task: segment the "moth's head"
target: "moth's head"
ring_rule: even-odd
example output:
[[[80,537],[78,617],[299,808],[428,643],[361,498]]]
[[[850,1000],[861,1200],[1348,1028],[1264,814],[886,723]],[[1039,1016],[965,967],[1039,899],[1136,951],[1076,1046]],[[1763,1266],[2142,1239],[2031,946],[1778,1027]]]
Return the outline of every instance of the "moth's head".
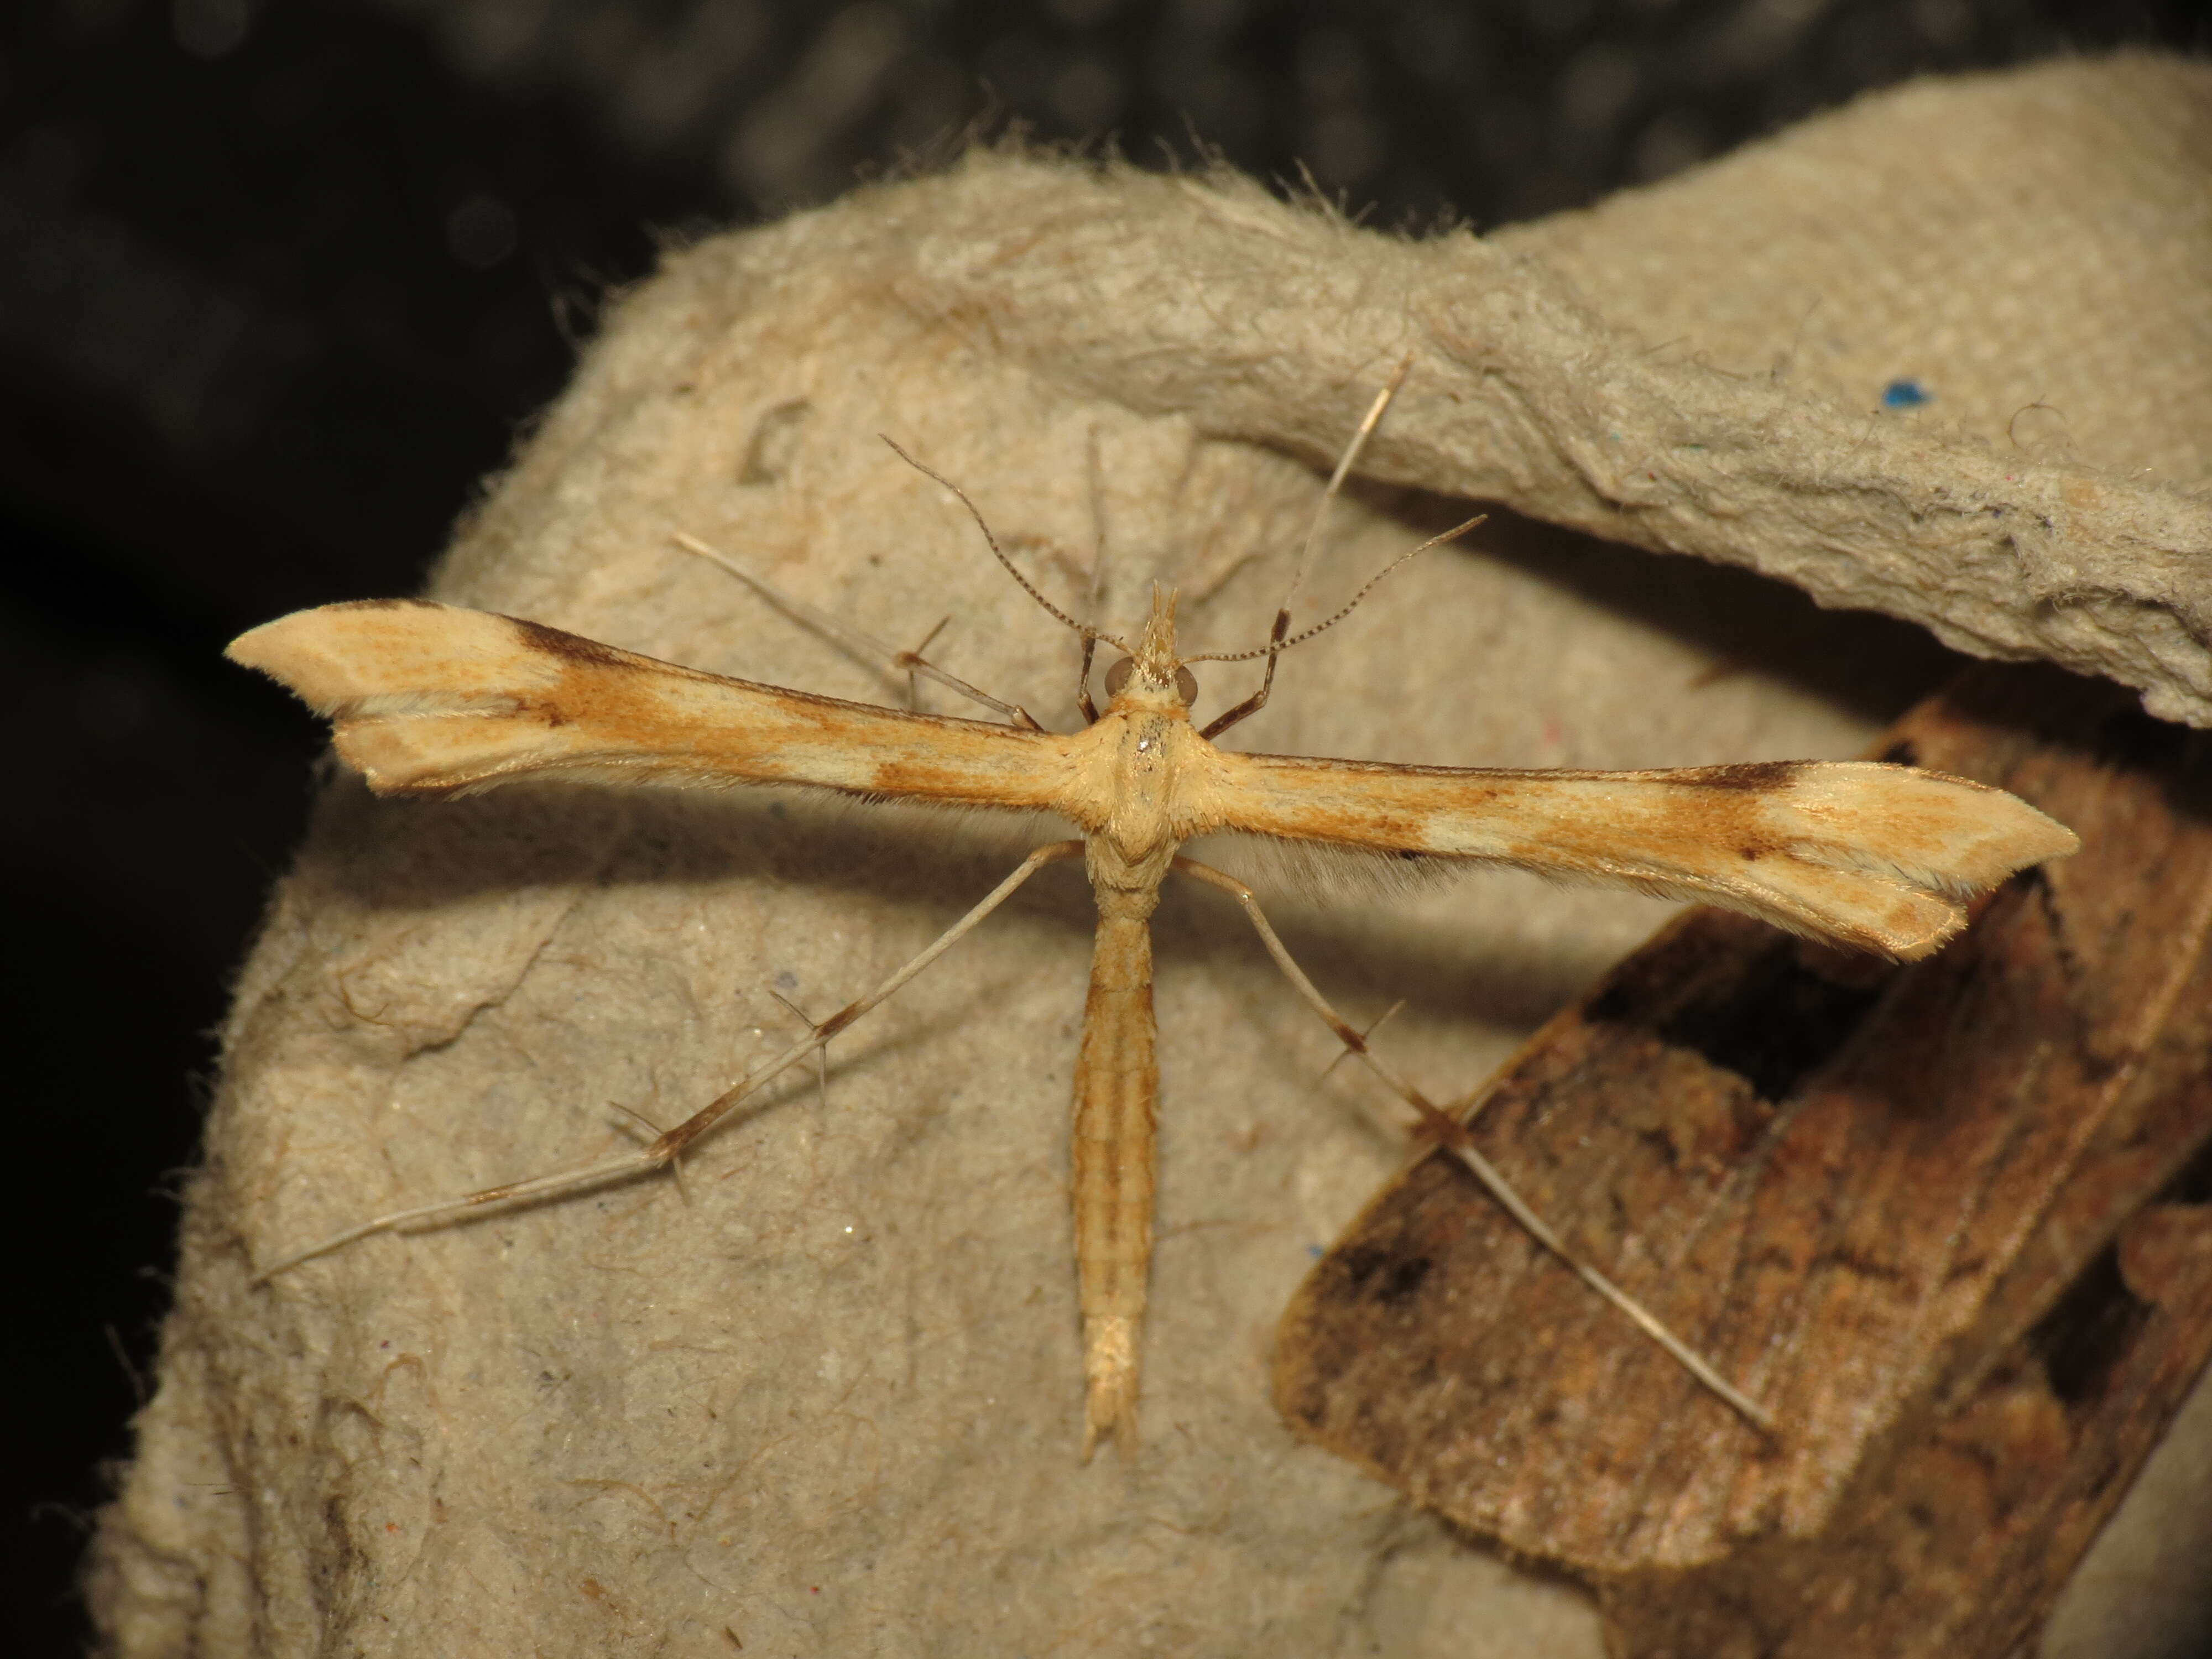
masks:
[[[1186,710],[1197,696],[1197,681],[1176,653],[1175,622],[1176,591],[1154,584],[1152,611],[1134,652],[1115,663],[1109,669],[1103,684],[1109,697],[1120,700],[1128,692],[1143,702],[1155,704],[1168,699]]]

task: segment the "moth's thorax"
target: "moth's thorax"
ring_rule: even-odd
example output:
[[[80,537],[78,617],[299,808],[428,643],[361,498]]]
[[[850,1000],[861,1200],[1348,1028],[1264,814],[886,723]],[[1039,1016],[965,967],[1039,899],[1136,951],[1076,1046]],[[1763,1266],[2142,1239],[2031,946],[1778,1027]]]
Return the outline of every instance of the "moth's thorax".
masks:
[[[1171,707],[1146,706],[1154,702],[1133,682],[1131,690],[1121,696],[1090,731],[1097,743],[1099,817],[1085,826],[1111,846],[1117,863],[1130,866],[1127,876],[1154,884],[1160,878],[1149,868],[1157,863],[1162,870],[1179,837],[1173,825],[1177,777],[1194,736],[1179,702]]]
[[[1070,803],[1091,843],[1090,862],[1094,880],[1115,888],[1156,887],[1179,844],[1193,832],[1195,802],[1218,786],[1218,759],[1212,746],[1191,726],[1187,708],[1177,692],[1146,684],[1142,674],[1133,674],[1097,721],[1075,738],[1080,787]]]

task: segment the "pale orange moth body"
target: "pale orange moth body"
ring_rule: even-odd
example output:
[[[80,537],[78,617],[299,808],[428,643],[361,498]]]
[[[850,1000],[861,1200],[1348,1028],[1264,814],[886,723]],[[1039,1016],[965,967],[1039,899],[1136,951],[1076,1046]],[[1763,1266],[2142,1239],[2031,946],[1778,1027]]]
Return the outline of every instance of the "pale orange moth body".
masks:
[[[1703,900],[1895,958],[1927,955],[1964,925],[1964,901],[2027,865],[2075,850],[2072,833],[2008,793],[1954,778],[1873,763],[1792,763],[1616,773],[1411,767],[1223,751],[1189,721],[1193,683],[1176,650],[1174,595],[1158,592],[1139,643],[1109,677],[1109,705],[1080,731],[1061,733],[844,702],[681,668],[525,621],[422,601],[361,601],[293,614],[240,635],[228,654],[280,680],[333,722],[337,753],[380,794],[434,796],[478,790],[525,777],[685,785],[781,784],[955,805],[1057,812],[1083,837],[1042,847],[921,957],[639,1153],[380,1218],[267,1269],[268,1273],[367,1233],[667,1166],[746,1095],[897,989],[1047,861],[1084,856],[1099,917],[1075,1089],[1073,1201],[1087,1384],[1085,1445],[1133,1432],[1150,1253],[1158,1089],[1148,920],[1173,867],[1235,895],[1299,991],[1449,1144],[1450,1121],[1383,1066],[1290,961],[1244,884],[1176,854],[1182,842],[1210,832],[1238,831],[1369,854],[1512,865],[1564,878]],[[1551,1248],[1566,1252],[1463,1143],[1452,1146]],[[1661,1334],[1590,1268],[1572,1266]]]

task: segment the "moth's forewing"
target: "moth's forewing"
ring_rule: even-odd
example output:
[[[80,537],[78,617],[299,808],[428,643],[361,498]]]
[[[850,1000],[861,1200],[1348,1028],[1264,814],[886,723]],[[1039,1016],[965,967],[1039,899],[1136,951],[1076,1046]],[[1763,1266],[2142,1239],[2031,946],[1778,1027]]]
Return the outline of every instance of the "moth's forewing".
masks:
[[[2072,853],[2076,840],[2064,826],[2011,795],[1955,777],[1869,763],[1784,762],[1644,772],[1466,769],[1224,754],[1220,828],[1364,851],[1513,865],[1577,883],[1617,885],[1723,905],[1792,930],[1906,960],[1930,953],[1964,923],[1966,899],[2026,866]]]
[[[332,721],[337,752],[381,793],[443,794],[475,790],[522,778],[712,786],[744,782],[808,785],[854,793],[1030,811],[1054,805],[1062,781],[1066,738],[974,720],[907,713],[705,673],[627,652],[535,623],[425,601],[391,600],[334,605],[285,617],[243,634],[228,650],[233,659],[275,677]]]

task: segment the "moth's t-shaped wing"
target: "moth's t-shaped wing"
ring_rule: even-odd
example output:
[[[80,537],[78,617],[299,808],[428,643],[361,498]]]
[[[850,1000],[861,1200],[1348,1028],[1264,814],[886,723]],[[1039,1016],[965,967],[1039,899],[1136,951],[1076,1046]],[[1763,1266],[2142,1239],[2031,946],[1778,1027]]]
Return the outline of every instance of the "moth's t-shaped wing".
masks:
[[[639,783],[809,785],[855,793],[1020,810],[1052,809],[1067,739],[966,720],[904,713],[712,675],[640,656],[525,620],[431,603],[401,599],[335,605],[290,615],[245,633],[228,647],[232,659],[275,677],[332,721],[337,753],[382,794],[441,794],[474,790],[525,777]]]
[[[1617,773],[1438,769],[1224,753],[1223,786],[1215,799],[1220,828],[1374,853],[1504,863],[1569,880],[1624,885],[1742,910],[1788,927],[1905,959],[1927,955],[1964,924],[1965,900],[2027,866],[2076,850],[2072,832],[2004,791],[1916,769],[1868,763],[1789,763]]]

